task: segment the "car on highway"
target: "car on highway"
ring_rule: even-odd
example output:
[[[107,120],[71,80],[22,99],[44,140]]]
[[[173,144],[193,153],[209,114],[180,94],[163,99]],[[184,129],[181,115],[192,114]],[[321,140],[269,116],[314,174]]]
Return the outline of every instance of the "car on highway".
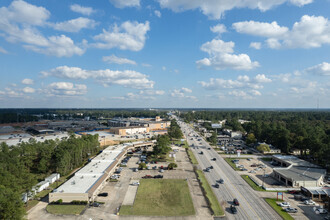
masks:
[[[284,202],[277,204],[282,207],[290,207],[290,203],[288,202]]]
[[[208,148],[208,150],[211,150],[211,148]]]
[[[212,161],[216,161],[216,158],[212,158]]]
[[[237,213],[237,210],[235,206],[231,205],[230,210],[231,208],[232,213],[235,214]]]
[[[297,208],[293,208],[290,207],[286,208],[283,210],[289,213],[297,213],[298,212]]]
[[[312,200],[306,200],[305,199],[304,204],[309,205],[315,205],[316,203]]]
[[[218,183],[219,182],[221,184],[225,183],[224,182],[224,180],[223,179],[219,179]]]
[[[217,182],[214,186],[215,188],[219,188],[219,184]]]
[[[234,205],[240,206],[239,205],[239,203],[237,199],[235,197],[233,201]]]
[[[155,175],[154,177],[155,179],[159,178],[163,178],[163,175]]]
[[[213,166],[208,167],[211,169],[213,169]]]
[[[205,168],[204,170],[205,172],[209,172],[210,170],[210,168]]]
[[[200,151],[200,154],[203,155],[203,151]]]

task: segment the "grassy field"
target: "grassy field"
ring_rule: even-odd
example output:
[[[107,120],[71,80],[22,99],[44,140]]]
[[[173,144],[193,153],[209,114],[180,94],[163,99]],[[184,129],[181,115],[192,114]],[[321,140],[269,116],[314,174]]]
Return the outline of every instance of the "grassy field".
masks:
[[[188,148],[187,152],[192,164],[198,164],[198,162],[192,151],[189,149]]]
[[[259,191],[267,191],[265,190],[261,187],[259,187],[256,183],[252,181],[250,177],[247,175],[241,175],[241,176],[254,190]]]
[[[138,189],[134,204],[133,206],[121,206],[119,214],[122,215],[155,216],[186,216],[195,215],[195,212],[192,200],[186,180],[178,179],[140,179],[140,185]]]
[[[232,161],[232,160],[237,159],[248,159],[246,158],[224,158],[227,163],[236,171],[240,171],[240,169],[236,167],[236,166]]]
[[[280,200],[278,201],[274,198],[266,198],[265,200],[279,215],[285,220],[294,220],[294,218],[289,214],[282,209],[282,207],[278,206],[276,202],[281,202],[280,201]]]
[[[52,214],[56,214],[73,215],[80,214],[86,207],[86,205],[61,205],[49,204],[46,208],[47,212],[48,212]]]
[[[40,202],[37,200],[32,199],[34,200],[30,200],[26,203],[25,208],[25,210],[28,211]]]
[[[217,199],[211,188],[211,187],[205,177],[202,171],[201,170],[197,170],[198,177],[201,183],[203,188],[206,193],[206,197],[207,197],[210,203],[211,208],[215,216],[223,216],[224,214],[224,212]]]

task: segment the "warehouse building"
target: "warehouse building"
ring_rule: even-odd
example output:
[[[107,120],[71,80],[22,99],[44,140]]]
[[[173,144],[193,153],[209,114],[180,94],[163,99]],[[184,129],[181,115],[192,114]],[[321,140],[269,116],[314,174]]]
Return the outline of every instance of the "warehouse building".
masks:
[[[129,148],[138,147],[146,147],[153,146],[155,142],[151,141],[147,142],[138,142],[128,143],[121,145],[111,146],[105,149],[85,166],[75,173],[73,177],[49,194],[49,202],[53,202],[62,199],[63,202],[68,203],[74,200],[85,201],[93,201],[97,195],[106,183],[106,181],[114,171],[119,161],[121,161],[124,156]]]
[[[154,131],[165,130],[169,127],[171,122],[169,121],[164,121],[158,116],[154,119],[149,119],[151,118],[145,119],[146,118],[140,119],[129,119],[115,118],[108,121],[108,125],[113,128],[114,127],[148,127],[149,129],[149,131]]]
[[[111,133],[124,136],[128,135],[132,135],[137,134],[147,133],[149,132],[149,128],[147,127],[115,127],[110,129],[110,133]]]
[[[316,165],[315,165],[291,155],[273,155],[271,163],[277,167],[273,169],[273,177],[278,180],[282,182],[287,186],[294,187],[320,187],[323,183],[323,179],[326,174],[326,170]]]

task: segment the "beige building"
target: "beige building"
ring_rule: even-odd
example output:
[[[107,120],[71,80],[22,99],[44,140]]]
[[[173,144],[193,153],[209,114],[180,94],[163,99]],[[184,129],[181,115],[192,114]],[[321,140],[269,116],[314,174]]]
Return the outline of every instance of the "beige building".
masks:
[[[105,149],[85,166],[76,172],[73,177],[49,194],[49,202],[54,202],[62,199],[63,202],[68,203],[72,202],[73,200],[86,201],[93,202],[95,198],[100,192],[106,183],[106,181],[114,172],[119,163],[123,158],[127,152],[128,149],[138,147],[146,147],[153,146],[155,142],[153,141],[149,141],[147,142],[138,142],[128,143],[121,145],[111,146]]]
[[[115,134],[124,136],[129,135],[139,134],[148,133],[149,131],[149,127],[114,127],[109,130],[110,132]]]

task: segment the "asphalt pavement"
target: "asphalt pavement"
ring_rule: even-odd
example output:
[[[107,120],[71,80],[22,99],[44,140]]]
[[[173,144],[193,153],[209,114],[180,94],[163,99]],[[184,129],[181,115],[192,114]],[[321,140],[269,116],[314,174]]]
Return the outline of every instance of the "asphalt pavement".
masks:
[[[283,219],[263,200],[265,199],[259,197],[255,191],[243,180],[237,172],[233,170],[225,160],[196,132],[188,125],[182,122],[180,125],[183,132],[187,139],[189,146],[195,145],[191,148],[202,170],[213,165],[213,169],[208,172],[204,172],[209,183],[209,184],[213,186],[213,190],[217,197],[219,202],[225,208],[225,212],[227,219],[260,219],[264,220]],[[233,203],[234,198],[238,199],[240,204],[237,208],[237,214],[232,214],[230,207]],[[215,188],[214,185],[220,178],[224,180],[224,184],[220,184],[219,188]],[[211,158],[216,158],[216,161],[212,161]],[[189,136],[190,133],[196,137]],[[203,155],[199,153],[203,151]],[[202,139],[199,142],[198,139]]]

